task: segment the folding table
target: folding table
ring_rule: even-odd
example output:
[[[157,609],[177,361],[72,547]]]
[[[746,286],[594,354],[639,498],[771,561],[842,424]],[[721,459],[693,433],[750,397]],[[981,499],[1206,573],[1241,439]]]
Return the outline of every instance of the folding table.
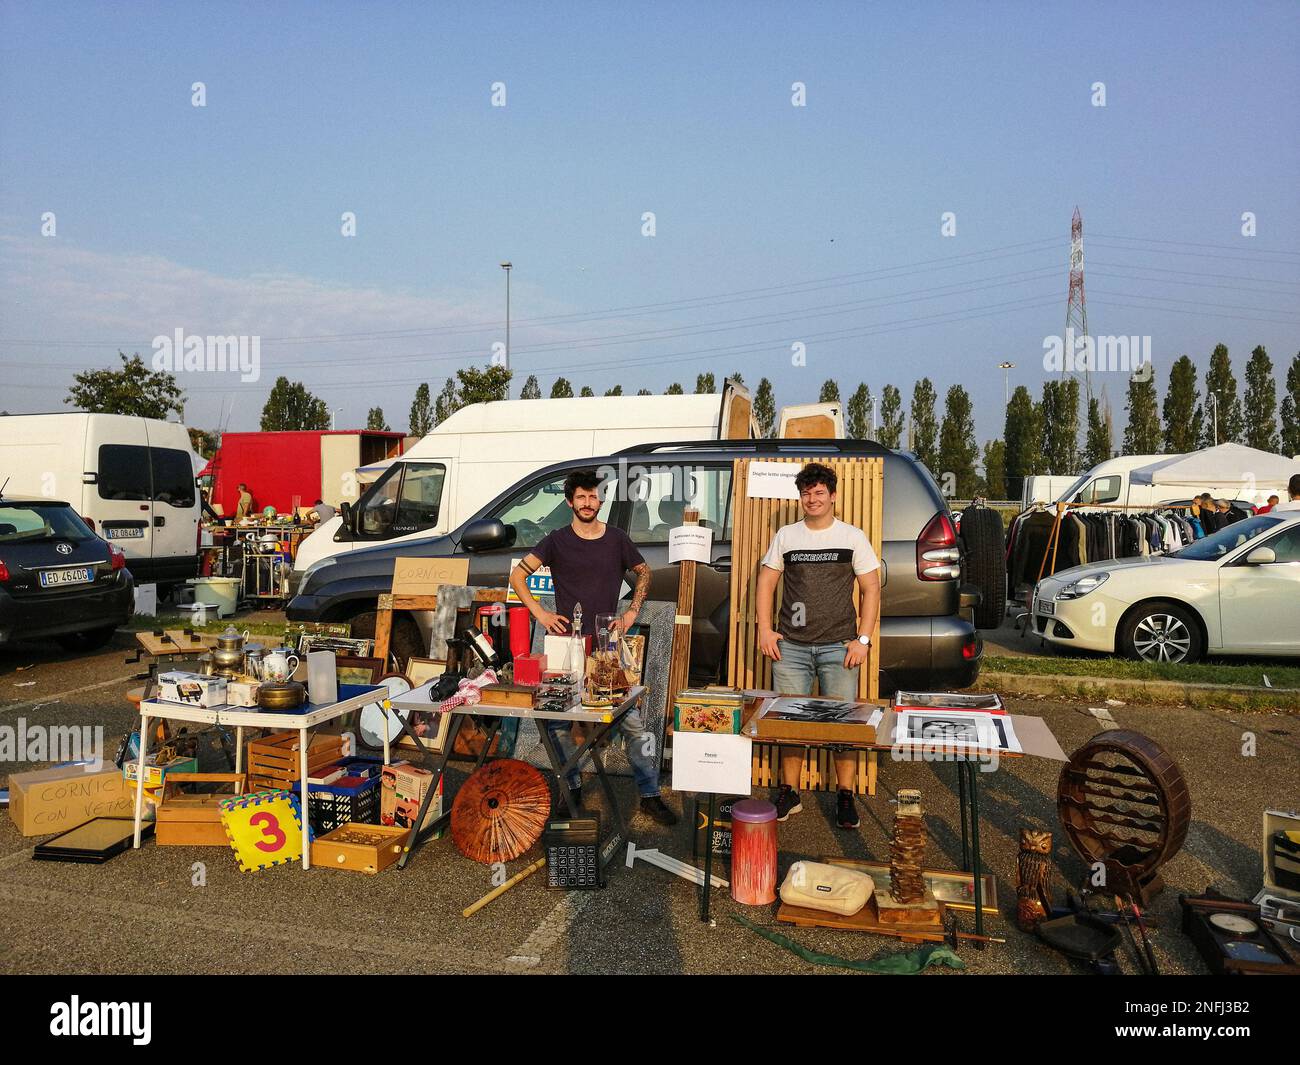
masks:
[[[236,772],[243,772],[243,731],[246,727],[298,731],[300,735],[300,779],[302,790],[302,863],[304,870],[310,868],[310,850],[308,764],[310,733],[322,724],[387,697],[387,689],[381,686],[341,685],[338,702],[320,705],[309,703],[295,712],[271,711],[225,705],[207,708],[156,700],[142,700],[140,707],[140,754],[135,806],[134,849],[140,849],[146,760],[149,746],[149,727],[151,718],[221,726],[233,726],[236,730]]]
[[[436,681],[431,681],[405,694],[392,698],[390,704],[394,711],[405,712],[398,736],[386,739],[388,746],[403,734],[410,737],[422,753],[437,755],[434,781],[426,793],[411,828],[398,868],[403,868],[420,841],[450,818],[450,808],[427,826],[421,827],[430,804],[442,780],[464,717],[468,715],[488,718],[487,733],[474,769],[483,764],[503,721],[507,719],[533,719],[539,722],[539,733],[570,817],[578,816],[566,778],[590,754],[604,796],[615,817],[618,830],[601,849],[601,865],[605,865],[629,836],[628,824],[605,772],[602,749],[610,736],[642,698],[647,690],[644,686],[633,686],[622,701],[610,708],[549,711],[520,707],[489,706],[482,703],[458,706],[448,712],[453,715],[441,752],[432,751],[409,729],[409,712],[438,713],[432,694]],[[591,727],[588,735],[567,761],[561,758],[557,745],[543,723],[547,721],[581,722]]]

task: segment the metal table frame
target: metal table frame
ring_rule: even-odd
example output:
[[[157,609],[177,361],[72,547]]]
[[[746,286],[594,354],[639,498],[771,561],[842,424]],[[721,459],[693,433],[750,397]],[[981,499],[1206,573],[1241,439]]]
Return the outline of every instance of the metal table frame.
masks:
[[[605,799],[615,816],[618,830],[602,848],[601,865],[606,865],[622,844],[630,838],[628,823],[605,772],[603,750],[611,735],[645,694],[645,686],[632,687],[621,703],[607,710],[540,711],[532,708],[474,705],[458,706],[447,712],[454,714],[441,752],[432,751],[410,730],[408,718],[398,715],[401,725],[397,737],[386,737],[386,751],[403,735],[409,736],[423,755],[434,755],[434,780],[424,797],[413,822],[397,867],[402,870],[420,843],[450,819],[449,808],[425,827],[423,823],[433,798],[443,780],[464,716],[489,717],[484,745],[473,768],[481,767],[502,724],[505,719],[580,722],[594,727],[568,760],[562,760],[558,747],[543,724],[538,731],[570,818],[578,816],[566,778],[590,754]],[[438,713],[430,697],[436,681],[431,681],[406,694],[392,699],[389,704],[394,711]]]
[[[142,700],[140,706],[140,743],[134,817],[134,849],[141,848],[144,782],[149,744],[149,726],[152,718],[220,726],[234,726],[236,730],[236,773],[243,772],[243,729],[248,728],[267,728],[281,731],[296,730],[300,733],[299,767],[301,788],[302,867],[310,869],[310,838],[308,760],[310,736],[321,724],[385,698],[387,690],[381,686],[368,686],[359,693],[323,706],[310,706],[303,713],[288,713],[229,706],[205,708],[154,700]]]

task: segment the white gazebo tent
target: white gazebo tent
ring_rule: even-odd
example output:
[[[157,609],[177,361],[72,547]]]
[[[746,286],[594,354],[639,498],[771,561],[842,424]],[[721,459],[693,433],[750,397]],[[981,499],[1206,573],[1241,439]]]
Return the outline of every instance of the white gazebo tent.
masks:
[[[1167,459],[1133,470],[1130,475],[1130,484],[1177,486],[1218,492],[1233,489],[1243,492],[1284,492],[1289,478],[1300,470],[1300,462],[1261,450],[1233,443],[1227,443]]]

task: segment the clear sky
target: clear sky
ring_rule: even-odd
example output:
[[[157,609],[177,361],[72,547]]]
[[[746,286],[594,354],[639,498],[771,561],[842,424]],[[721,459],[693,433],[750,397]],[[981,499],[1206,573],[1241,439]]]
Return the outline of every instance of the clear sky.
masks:
[[[276,375],[299,379],[338,410],[338,427],[360,425],[375,404],[402,430],[415,387],[486,359],[504,332],[504,259],[512,259],[512,360],[518,385],[534,372],[546,393],[557,374],[594,389],[692,387],[698,371],[772,378],[780,404],[815,401],[822,380],[910,389],[920,375],[973,392],[980,441],[1001,434],[1004,358],[1018,363],[1011,380],[1041,389],[1043,340],[1065,324],[1070,214],[1084,213],[1089,324],[1094,333],[1149,335],[1162,390],[1172,359],[1187,352],[1204,368],[1215,342],[1228,343],[1239,379],[1250,348],[1263,343],[1279,366],[1300,350],[1300,71],[1300,4],[817,3],[495,4],[363,3],[3,3],[0,24],[0,410],[59,410],[74,370],[112,363],[119,348],[148,357],[159,333],[260,335],[262,379],[244,385],[229,375],[181,373],[190,425],[252,429]],[[1104,374],[1097,382],[1120,408],[1126,375]],[[1242,213],[1254,212],[1258,235],[1242,236]],[[806,107],[792,106],[792,83],[806,84]],[[806,344],[807,366],[791,365],[793,343]],[[192,106],[192,83],[204,82],[207,106]],[[355,212],[356,236],[341,235],[343,212]],[[505,107],[491,106],[494,82],[505,83]],[[941,235],[943,213],[956,214],[956,235]],[[42,235],[43,213],[54,212],[56,234]],[[654,212],[655,236],[643,236],[643,213]]]

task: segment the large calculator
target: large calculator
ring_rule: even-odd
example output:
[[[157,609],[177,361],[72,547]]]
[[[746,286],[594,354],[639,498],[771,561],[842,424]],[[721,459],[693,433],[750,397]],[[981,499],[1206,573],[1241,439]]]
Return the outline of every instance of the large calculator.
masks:
[[[564,890],[600,889],[604,887],[599,856],[599,817],[594,815],[581,818],[556,819],[548,821],[542,838],[547,864],[547,887]]]

